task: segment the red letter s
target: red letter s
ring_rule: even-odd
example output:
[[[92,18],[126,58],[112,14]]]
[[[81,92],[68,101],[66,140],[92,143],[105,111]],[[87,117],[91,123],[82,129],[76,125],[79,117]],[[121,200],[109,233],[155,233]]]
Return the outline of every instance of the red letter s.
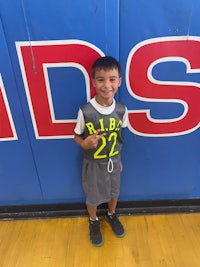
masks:
[[[200,72],[200,63],[198,55],[200,54],[200,38],[184,37],[166,37],[147,40],[139,44],[130,52],[127,63],[126,76],[127,87],[130,93],[133,97],[142,101],[151,102],[172,102],[181,103],[184,107],[184,112],[180,117],[171,119],[153,119],[150,114],[150,110],[129,110],[129,114],[130,130],[140,135],[149,136],[171,136],[189,133],[199,127],[200,117],[200,110],[199,106],[200,98],[200,85],[193,82],[181,82],[158,81],[152,75],[152,70],[155,65],[162,62],[171,61],[181,61],[187,66],[187,73],[192,72]]]

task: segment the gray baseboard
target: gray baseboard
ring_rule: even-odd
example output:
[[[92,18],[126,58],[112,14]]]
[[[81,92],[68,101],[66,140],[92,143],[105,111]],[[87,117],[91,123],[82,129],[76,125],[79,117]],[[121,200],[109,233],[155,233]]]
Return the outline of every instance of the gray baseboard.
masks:
[[[86,208],[85,203],[58,203],[54,204],[44,204],[24,205],[0,206],[0,220],[22,219],[45,218],[68,217],[87,216],[87,212]],[[117,212],[122,215],[148,215],[152,214],[175,213],[183,213],[200,212],[200,199],[171,199],[169,200],[156,200],[134,201],[119,201],[117,208]],[[100,215],[104,214],[107,208],[107,204],[103,204],[98,207],[98,214]]]

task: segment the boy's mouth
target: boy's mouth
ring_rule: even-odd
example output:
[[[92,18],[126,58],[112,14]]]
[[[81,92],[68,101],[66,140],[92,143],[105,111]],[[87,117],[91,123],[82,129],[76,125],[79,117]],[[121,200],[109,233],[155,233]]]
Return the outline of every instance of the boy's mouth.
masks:
[[[106,94],[113,92],[112,91],[112,89],[106,90],[108,89],[103,89],[102,92]]]

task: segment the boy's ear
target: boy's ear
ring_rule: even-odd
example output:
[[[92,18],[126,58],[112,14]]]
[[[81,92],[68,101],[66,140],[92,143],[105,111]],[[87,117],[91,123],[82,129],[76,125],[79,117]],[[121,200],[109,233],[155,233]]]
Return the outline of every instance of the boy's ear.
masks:
[[[119,88],[121,86],[122,78],[120,76],[119,81]]]

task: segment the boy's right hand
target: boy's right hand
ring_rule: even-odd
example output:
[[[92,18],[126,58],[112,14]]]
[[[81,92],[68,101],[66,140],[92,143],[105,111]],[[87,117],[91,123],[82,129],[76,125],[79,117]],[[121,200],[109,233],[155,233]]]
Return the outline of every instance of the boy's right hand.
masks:
[[[82,143],[83,150],[84,149],[93,149],[97,147],[98,143],[98,142],[102,137],[106,135],[106,133],[101,133],[101,130],[98,129],[95,134],[88,136]]]

